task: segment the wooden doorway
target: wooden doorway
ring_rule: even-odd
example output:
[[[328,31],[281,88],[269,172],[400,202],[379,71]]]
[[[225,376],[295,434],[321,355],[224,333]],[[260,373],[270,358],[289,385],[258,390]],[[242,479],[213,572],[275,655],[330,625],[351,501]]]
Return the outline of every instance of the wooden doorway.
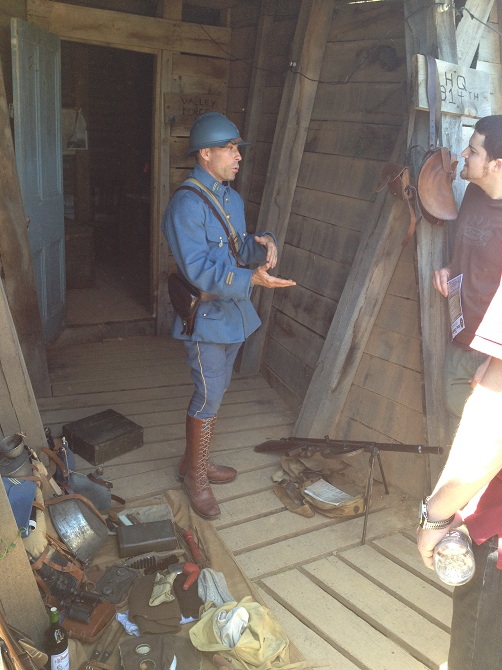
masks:
[[[63,109],[76,119],[80,109],[87,134],[87,148],[74,147],[75,142],[65,138],[63,149],[63,178],[65,202],[65,229],[67,301],[66,328],[93,326],[114,322],[152,320],[151,261],[151,213],[152,116],[154,55],[140,52],[62,41],[62,91]]]

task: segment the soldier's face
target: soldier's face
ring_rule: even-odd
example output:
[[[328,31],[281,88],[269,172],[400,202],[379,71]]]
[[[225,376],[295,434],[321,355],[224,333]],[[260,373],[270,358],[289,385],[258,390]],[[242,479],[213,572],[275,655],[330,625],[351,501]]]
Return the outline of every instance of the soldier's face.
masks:
[[[208,148],[200,150],[201,157],[203,162],[202,165],[218,182],[234,181],[239,170],[239,163],[242,159],[238,146],[230,142],[224,147],[220,147]]]

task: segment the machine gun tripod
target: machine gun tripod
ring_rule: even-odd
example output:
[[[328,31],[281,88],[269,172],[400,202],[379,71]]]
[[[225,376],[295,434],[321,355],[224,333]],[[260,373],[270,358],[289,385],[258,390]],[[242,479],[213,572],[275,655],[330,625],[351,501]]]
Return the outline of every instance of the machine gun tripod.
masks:
[[[319,454],[325,458],[331,458],[361,450],[370,452],[369,469],[364,499],[365,507],[363,529],[361,545],[365,544],[367,525],[373,486],[375,460],[377,459],[385,491],[388,496],[389,492],[379,451],[384,451],[419,454],[443,454],[443,447],[429,447],[419,444],[382,443],[367,441],[334,440],[326,436],[322,438],[313,438],[291,437],[265,441],[254,448],[257,453],[270,453],[279,452],[286,456],[307,458]]]

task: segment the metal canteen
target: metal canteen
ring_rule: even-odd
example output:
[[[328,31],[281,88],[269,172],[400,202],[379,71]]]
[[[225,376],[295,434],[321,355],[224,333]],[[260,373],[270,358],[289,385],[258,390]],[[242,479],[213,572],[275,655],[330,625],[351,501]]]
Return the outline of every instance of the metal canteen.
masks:
[[[0,456],[5,456],[12,459],[16,458],[23,452],[24,446],[24,435],[20,433],[16,433],[5,437],[0,441]]]
[[[108,539],[108,529],[98,516],[82,501],[69,498],[63,498],[56,504],[48,506],[52,522],[59,536],[74,555],[84,563],[87,564]]]

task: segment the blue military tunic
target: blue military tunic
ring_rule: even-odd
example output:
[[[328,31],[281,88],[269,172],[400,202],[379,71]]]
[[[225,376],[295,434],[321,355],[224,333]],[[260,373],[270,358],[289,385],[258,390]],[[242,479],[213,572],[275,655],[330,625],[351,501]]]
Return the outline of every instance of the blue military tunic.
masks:
[[[168,205],[162,221],[162,229],[181,273],[195,286],[219,297],[202,303],[199,307],[192,336],[182,335],[183,324],[178,314],[173,321],[172,336],[177,339],[221,343],[233,343],[242,342],[259,327],[261,322],[251,302],[251,269],[239,267],[232,253],[223,227],[212,211],[196,194],[184,190],[175,192]],[[235,232],[240,256],[244,264],[260,264],[266,260],[266,248],[253,240],[255,236],[246,234],[243,198],[225,182],[217,181],[197,163],[190,175],[206,186],[220,202],[227,215],[228,220]]]

